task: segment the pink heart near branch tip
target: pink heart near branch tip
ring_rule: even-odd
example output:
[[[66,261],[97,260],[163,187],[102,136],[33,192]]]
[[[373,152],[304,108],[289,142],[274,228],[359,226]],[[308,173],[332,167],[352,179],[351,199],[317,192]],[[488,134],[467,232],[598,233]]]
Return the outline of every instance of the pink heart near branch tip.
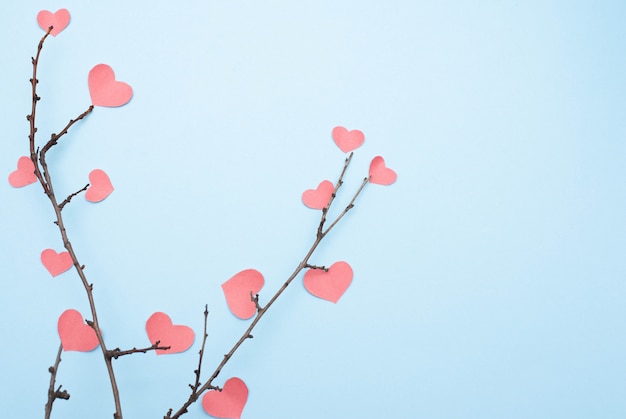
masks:
[[[217,418],[221,418],[240,419],[248,397],[248,389],[244,381],[236,377],[232,377],[225,382],[221,391],[217,390],[210,390],[202,397],[202,406],[206,413]]]
[[[66,9],[60,9],[53,13],[47,10],[42,10],[38,13],[37,18],[38,25],[45,31],[47,32],[52,25],[53,29],[49,32],[52,36],[56,36],[67,27],[70,22],[70,12]]]
[[[95,169],[90,172],[89,177],[90,187],[86,190],[85,199],[90,202],[96,203],[105,199],[113,192],[114,188],[108,175],[102,169]]]
[[[36,182],[37,178],[34,172],[35,168],[32,161],[29,157],[23,156],[18,159],[17,170],[16,170],[9,174],[8,180],[10,185],[16,188],[23,187]]]
[[[327,180],[325,180],[320,183],[316,189],[309,189],[303,192],[302,196],[302,200],[305,205],[310,208],[320,210],[326,207],[329,203],[331,198],[334,191],[334,187],[333,183]]]
[[[89,352],[95,349],[100,344],[93,328],[85,323],[80,312],[73,309],[68,309],[62,313],[58,320],[58,332],[64,351],[70,351]]]
[[[386,167],[384,159],[380,156],[376,156],[371,162],[369,170],[369,182],[375,184],[386,185],[384,186],[390,185],[396,181],[397,175],[395,171],[387,167]]]
[[[359,147],[364,143],[364,135],[362,131],[358,130],[348,130],[342,126],[338,126],[332,129],[332,137],[337,146],[345,153],[350,152]]]
[[[88,85],[93,106],[112,107],[118,107],[124,105],[129,102],[132,97],[133,93],[131,86],[124,82],[116,81],[114,72],[111,67],[105,64],[98,64],[91,69],[88,76]]]
[[[59,253],[52,249],[46,249],[40,254],[41,261],[44,266],[53,277],[57,276],[66,271],[70,269],[73,263],[70,254],[66,251]]]
[[[353,271],[350,265],[346,262],[341,261],[335,263],[329,267],[327,271],[323,269],[309,269],[304,275],[303,283],[306,290],[313,295],[322,299],[335,303],[341,298],[352,282],[353,275]]]
[[[250,319],[256,312],[256,306],[251,297],[251,292],[253,296],[260,291],[264,285],[264,277],[259,271],[252,269],[247,269],[238,273],[222,284],[222,287],[228,307],[235,316],[241,319]]]
[[[195,336],[193,329],[184,325],[174,325],[168,315],[162,312],[156,312],[146,321],[146,331],[151,344],[155,344],[159,340],[159,346],[170,346],[169,350],[156,350],[157,355],[178,353],[183,352],[190,348],[194,342]]]

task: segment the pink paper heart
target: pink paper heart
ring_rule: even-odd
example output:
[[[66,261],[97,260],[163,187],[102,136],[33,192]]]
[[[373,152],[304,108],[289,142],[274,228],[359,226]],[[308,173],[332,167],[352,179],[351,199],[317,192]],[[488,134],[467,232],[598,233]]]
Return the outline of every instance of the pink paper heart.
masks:
[[[87,190],[85,196],[86,200],[93,202],[99,202],[103,200],[109,196],[113,192],[114,188],[107,174],[103,170],[99,169],[95,169],[90,172],[89,176],[90,186]]]
[[[202,397],[202,405],[205,412],[214,417],[221,418],[240,419],[243,410],[247,401],[248,395],[248,389],[244,381],[234,376],[226,381],[221,391],[217,390],[210,390]]]
[[[60,9],[53,13],[46,10],[42,10],[38,13],[37,17],[37,21],[39,25],[43,30],[47,32],[50,26],[54,26],[50,33],[51,35],[56,36],[67,27],[70,21],[70,12],[66,9]]]
[[[361,146],[364,142],[364,135],[362,131],[358,130],[352,130],[350,131],[340,125],[332,129],[332,137],[335,142],[340,149],[345,153],[347,153]]]
[[[305,205],[310,208],[320,210],[326,207],[328,204],[334,191],[334,187],[333,183],[327,180],[323,180],[318,186],[317,189],[309,189],[303,192],[302,196],[302,200]]]
[[[40,254],[41,261],[44,266],[48,271],[54,277],[70,269],[73,264],[70,254],[66,251],[59,253],[52,249],[46,249]]]
[[[169,350],[156,350],[156,355],[167,354],[171,354],[183,352],[190,348],[194,341],[195,336],[194,332],[190,327],[182,325],[173,325],[169,316],[162,312],[156,312],[146,321],[146,331],[149,339],[152,344],[159,340],[159,346],[170,346]]]
[[[32,161],[29,157],[23,156],[18,159],[17,169],[10,174],[8,179],[11,186],[18,188],[31,184],[37,181],[37,177],[34,173],[35,168]]]
[[[115,75],[111,67],[105,64],[98,64],[91,69],[88,76],[88,85],[93,106],[116,107],[124,105],[129,102],[133,94],[131,86],[126,83],[115,80]]]
[[[309,269],[304,275],[304,286],[308,292],[322,299],[336,303],[345,292],[352,282],[353,274],[352,269],[348,263],[341,261],[335,263],[328,268],[328,272],[321,269]]]
[[[81,313],[73,309],[68,309],[62,313],[58,320],[58,331],[64,351],[73,351],[88,352],[94,350],[99,344],[96,334],[92,327],[86,324],[83,319]]]
[[[383,185],[389,185],[395,182],[397,178],[396,172],[391,169],[386,167],[384,159],[380,156],[376,156],[371,162],[369,172],[369,182],[371,183]]]
[[[225,296],[228,307],[235,316],[241,319],[250,319],[256,312],[256,305],[251,299],[250,292],[254,295],[260,291],[264,284],[264,278],[261,273],[253,269],[247,269],[238,273],[222,284],[222,288]]]

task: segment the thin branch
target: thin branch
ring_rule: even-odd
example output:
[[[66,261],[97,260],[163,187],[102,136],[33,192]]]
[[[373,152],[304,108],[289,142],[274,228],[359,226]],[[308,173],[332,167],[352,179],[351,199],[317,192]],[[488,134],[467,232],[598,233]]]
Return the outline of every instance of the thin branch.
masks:
[[[343,168],[336,184],[328,204],[326,206],[322,211],[322,216],[317,231],[317,236],[319,237],[323,235],[323,228],[326,221],[327,214],[329,209],[333,202],[339,189],[343,184],[343,178],[355,152],[351,152],[349,156],[345,160]]]
[[[153,350],[169,350],[172,346],[159,346],[160,341],[156,341],[154,344],[149,347],[137,349],[138,348],[133,348],[129,350],[121,350],[120,348],[116,348],[108,351],[108,358],[116,359],[122,356],[129,355],[137,353],[146,353]]]
[[[83,192],[87,190],[87,188],[91,185],[87,184],[84,187],[77,191],[69,195],[63,202],[59,204],[59,208],[62,210],[65,205],[70,202],[72,198]]]
[[[56,377],[58,370],[59,365],[61,361],[61,354],[63,350],[62,344],[60,344],[59,347],[54,365],[47,370],[51,373],[50,383],[48,391],[48,400],[45,406],[45,419],[49,419],[52,411],[53,404],[56,399],[61,399],[68,400],[70,396],[67,390],[61,390],[62,386],[61,385],[55,390],[56,381]]]
[[[257,313],[250,325],[231,349],[224,357],[207,381],[189,397],[179,410],[173,413],[170,408],[163,419],[176,419],[188,412],[189,406],[195,402],[204,391],[218,388],[211,384],[217,377],[241,345],[248,339],[252,338],[252,331],[267,311],[280,296],[303,269],[314,267],[308,263],[310,258],[322,240],[353,206],[357,198],[364,188],[365,184],[370,179],[366,178],[361,185],[349,204],[334,222],[323,232],[323,226],[326,220],[326,211],[324,211],[317,230],[318,232],[314,241],[309,250],[293,272],[263,308],[260,308],[257,304]],[[330,208],[336,192],[341,186],[348,166],[352,158],[353,152],[347,159],[335,188],[335,191],[326,209]],[[251,301],[255,301],[253,297]]]
[[[326,273],[328,270],[329,269],[325,266],[320,266],[307,264],[305,267],[305,268],[309,269],[313,269],[324,270]]]
[[[194,384],[189,386],[192,390],[192,394],[196,393],[198,388],[200,387],[201,379],[201,371],[203,358],[205,350],[206,341],[208,337],[207,330],[207,324],[209,311],[208,310],[208,305],[205,305],[204,318],[203,339],[201,348],[199,352],[199,357],[198,368],[194,371],[196,378]]]
[[[88,114],[92,112],[94,108],[94,105],[90,105],[87,110],[82,113],[75,119],[71,119],[59,134],[51,133],[51,137],[42,149],[41,151],[41,155],[43,159],[43,157],[51,147],[57,144],[59,139],[68,132],[69,128],[77,122],[85,118]]]

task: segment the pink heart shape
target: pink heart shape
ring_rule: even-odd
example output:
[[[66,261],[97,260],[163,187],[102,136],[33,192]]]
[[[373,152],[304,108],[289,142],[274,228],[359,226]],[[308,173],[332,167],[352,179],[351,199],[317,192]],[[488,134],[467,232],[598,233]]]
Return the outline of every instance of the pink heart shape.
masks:
[[[350,131],[340,125],[332,129],[332,135],[333,139],[339,148],[345,153],[347,153],[361,146],[364,142],[364,135],[362,131],[358,130],[352,130]]]
[[[244,381],[234,376],[226,381],[221,391],[217,390],[210,390],[202,397],[202,405],[205,412],[212,416],[219,418],[223,418],[240,419],[243,410],[247,401],[248,395],[248,389]]]
[[[111,67],[105,64],[98,64],[91,69],[88,76],[88,85],[93,106],[116,107],[124,105],[129,102],[133,94],[131,86],[126,83],[115,80],[115,75]]]
[[[309,189],[303,192],[302,196],[302,200],[305,205],[310,208],[320,210],[326,207],[328,204],[334,191],[334,187],[333,183],[327,180],[323,180],[318,186],[317,189]]]
[[[48,271],[54,277],[70,269],[73,264],[70,254],[66,251],[59,253],[52,249],[46,249],[40,254],[41,261],[44,266]]]
[[[37,181],[37,177],[34,173],[35,168],[32,161],[29,157],[23,156],[18,159],[17,169],[10,174],[8,179],[11,186],[18,188],[31,184]]]
[[[70,12],[66,9],[60,9],[53,13],[46,10],[42,10],[38,13],[37,18],[38,25],[45,31],[47,32],[50,26],[54,26],[50,33],[51,35],[56,36],[67,27],[70,21]]]
[[[73,351],[88,352],[94,350],[99,344],[96,334],[92,327],[86,324],[83,319],[81,313],[73,309],[68,309],[62,313],[58,320],[58,331],[64,351]]]
[[[170,346],[169,350],[156,350],[156,355],[167,354],[171,354],[183,352],[190,348],[194,341],[195,336],[194,332],[190,327],[182,325],[173,325],[169,316],[162,312],[156,312],[146,321],[146,331],[149,339],[152,344],[159,340],[159,346]]]
[[[256,312],[256,305],[251,299],[250,292],[254,295],[258,293],[262,288],[264,284],[264,278],[262,274],[256,270],[252,269],[247,269],[238,273],[222,284],[222,288],[225,296],[228,307],[235,316],[241,319],[250,319]]]
[[[348,263],[341,261],[335,263],[329,267],[327,271],[320,269],[309,269],[304,275],[303,281],[305,289],[313,295],[336,304],[352,282],[353,274],[352,269]]]
[[[114,188],[107,174],[103,170],[99,169],[95,169],[90,172],[89,176],[90,186],[87,190],[85,196],[86,200],[93,202],[99,202],[103,200],[109,196],[113,192]]]
[[[371,162],[369,172],[369,182],[371,183],[383,185],[389,185],[395,182],[397,178],[396,172],[391,169],[386,167],[384,159],[380,156],[376,156]]]

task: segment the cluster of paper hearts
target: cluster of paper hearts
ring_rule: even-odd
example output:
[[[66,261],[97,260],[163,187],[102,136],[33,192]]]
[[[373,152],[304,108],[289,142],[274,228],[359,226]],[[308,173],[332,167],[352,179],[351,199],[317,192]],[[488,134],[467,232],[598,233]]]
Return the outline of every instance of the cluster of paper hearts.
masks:
[[[157,355],[178,353],[183,352],[190,348],[194,342],[195,336],[193,329],[184,325],[174,325],[168,315],[162,312],[156,312],[146,321],[146,332],[152,345],[159,340],[159,346],[170,346],[169,350],[156,350]]]
[[[236,377],[234,377],[227,380],[223,386],[221,391],[217,390],[210,390],[202,397],[202,405],[205,412],[214,417],[221,418],[240,419],[243,410],[247,401],[248,395],[248,389],[244,381]]]

